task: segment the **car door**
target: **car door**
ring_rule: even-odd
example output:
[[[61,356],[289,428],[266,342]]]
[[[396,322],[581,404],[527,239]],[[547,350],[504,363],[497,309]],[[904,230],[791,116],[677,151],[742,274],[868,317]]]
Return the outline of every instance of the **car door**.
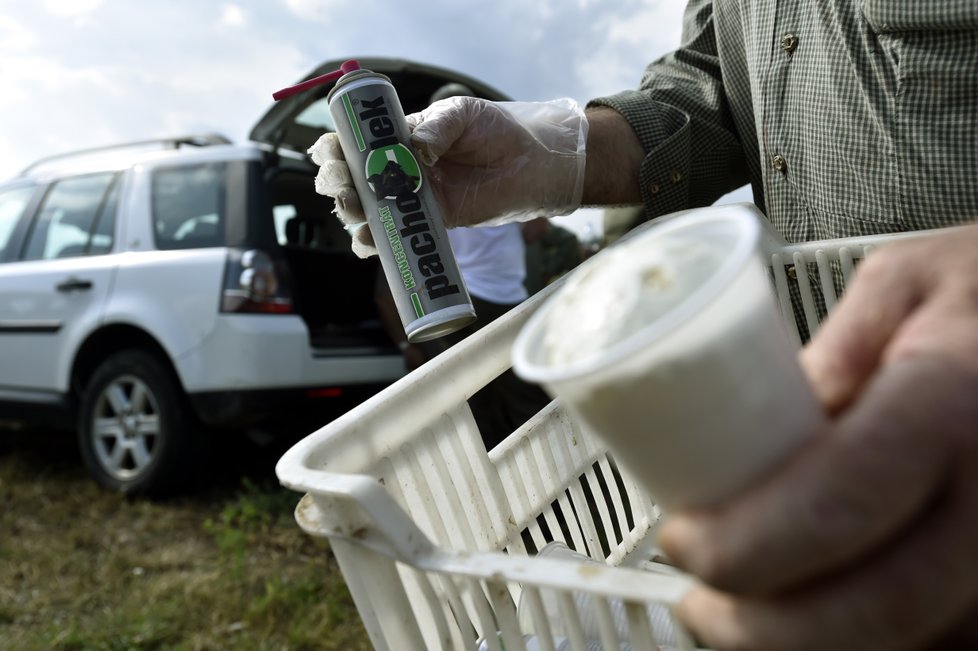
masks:
[[[115,221],[121,184],[119,172],[101,172],[62,179],[51,183],[30,219],[16,254],[7,253],[0,269],[0,396],[38,402],[57,399],[67,391],[69,370],[74,354],[84,337],[99,320],[107,298],[117,262],[111,253],[115,244]]]

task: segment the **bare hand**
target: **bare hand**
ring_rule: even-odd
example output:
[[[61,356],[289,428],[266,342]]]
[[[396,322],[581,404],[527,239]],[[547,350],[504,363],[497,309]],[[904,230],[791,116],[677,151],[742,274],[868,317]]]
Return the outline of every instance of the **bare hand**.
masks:
[[[677,514],[662,529],[660,544],[673,559],[709,584],[693,590],[681,605],[680,614],[706,645],[718,649],[853,649],[875,651],[929,648],[974,648],[978,602],[978,226],[969,226],[922,240],[891,244],[864,261],[842,303],[801,356],[814,388],[833,417],[831,425],[773,476],[717,509]],[[965,646],[939,646],[949,635]]]

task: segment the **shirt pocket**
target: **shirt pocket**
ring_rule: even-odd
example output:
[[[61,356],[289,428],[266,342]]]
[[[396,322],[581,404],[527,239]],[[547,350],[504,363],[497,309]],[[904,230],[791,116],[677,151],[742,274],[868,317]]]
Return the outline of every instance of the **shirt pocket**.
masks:
[[[901,188],[900,197],[901,209],[909,228],[929,228],[948,225],[974,218],[978,211],[978,128],[978,0],[865,0],[863,6],[864,17],[890,63],[895,66],[895,95],[892,100],[895,119],[894,146]]]
[[[978,30],[978,2],[974,0],[864,0],[863,13],[871,27],[879,34],[919,31]]]

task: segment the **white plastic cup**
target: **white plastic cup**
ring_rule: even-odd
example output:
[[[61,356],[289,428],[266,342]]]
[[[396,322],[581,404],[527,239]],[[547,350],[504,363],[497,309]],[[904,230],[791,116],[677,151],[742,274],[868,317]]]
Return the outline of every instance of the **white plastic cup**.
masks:
[[[743,206],[722,206],[691,212],[653,226],[588,260],[541,306],[519,334],[513,349],[514,369],[523,379],[539,383],[607,444],[614,456],[647,488],[658,505],[667,510],[715,504],[738,493],[797,448],[825,419],[797,360],[797,346],[789,339],[759,252],[760,226],[756,212]],[[555,306],[569,292],[593,292],[575,295],[577,300],[608,289],[587,283],[598,265],[615,264],[625,256],[661,256],[663,250],[681,248],[684,242],[704,243],[715,248],[710,268],[685,268],[680,255],[673,260],[680,275],[698,278],[668,310],[590,356],[556,365],[548,360],[543,344]],[[558,324],[566,337],[577,320]]]

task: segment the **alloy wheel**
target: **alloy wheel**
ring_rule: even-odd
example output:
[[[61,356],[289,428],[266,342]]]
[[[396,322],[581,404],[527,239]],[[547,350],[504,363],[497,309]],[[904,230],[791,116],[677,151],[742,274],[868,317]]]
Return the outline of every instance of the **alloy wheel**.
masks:
[[[155,396],[147,384],[134,375],[123,375],[110,382],[98,396],[94,409],[91,432],[93,447],[99,463],[107,474],[120,481],[130,481],[146,469],[152,461],[161,428],[159,407]]]

